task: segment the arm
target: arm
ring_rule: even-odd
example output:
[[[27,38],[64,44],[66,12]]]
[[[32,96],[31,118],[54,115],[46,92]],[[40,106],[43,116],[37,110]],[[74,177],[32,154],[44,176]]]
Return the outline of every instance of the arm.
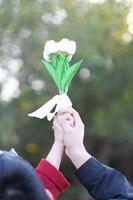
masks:
[[[62,127],[59,125],[58,121],[58,117],[55,117],[53,121],[54,138],[54,143],[51,149],[46,158],[46,160],[50,163],[57,169],[59,169],[62,157],[65,149],[64,140],[64,136]],[[71,115],[69,114],[67,114],[66,118],[69,118],[69,120],[68,124],[71,126],[73,123],[73,119]],[[60,115],[60,113],[57,114]]]
[[[80,181],[92,196],[97,200],[117,200],[132,200],[133,198],[133,189],[124,176],[118,171],[105,165],[104,165],[93,157],[91,159],[87,161],[77,170],[75,174]]]
[[[50,163],[57,169],[59,169],[62,157],[64,150],[64,146],[59,144],[54,143],[51,149],[46,158],[46,160]]]
[[[55,200],[60,194],[61,193],[68,187],[69,187],[69,183],[68,182],[60,171],[58,170],[46,160],[44,159],[42,159],[39,163],[35,170],[36,173],[39,178],[44,186],[45,189],[47,189],[52,197],[52,198],[48,198],[51,200]],[[49,195],[47,196],[49,197]]]
[[[85,163],[89,158],[90,160],[91,156],[86,150],[83,143],[84,135],[84,125],[78,113],[72,109],[70,108],[66,111],[69,112],[72,117],[74,118],[73,123],[74,124],[69,124],[67,118],[69,119],[69,116],[67,116],[68,114],[66,113],[58,116],[58,121],[64,132],[64,142],[66,146],[66,151],[65,151],[67,155],[73,163],[77,170],[83,163]]]
[[[79,114],[75,111],[75,110],[71,109],[67,111],[70,112],[74,119],[74,125],[70,126],[64,118],[63,115],[59,117],[59,122],[64,131],[64,142],[66,146],[66,153],[75,166],[77,170],[76,171],[76,175],[84,186],[93,197],[97,200],[114,200],[112,199],[126,200],[133,199],[133,189],[130,185],[126,179],[121,173],[114,169],[108,167],[104,165],[92,157],[86,150],[83,143],[84,133],[84,127],[83,123],[80,118]]]
[[[63,175],[58,169],[59,169],[62,157],[64,150],[64,146],[62,129],[59,126],[58,128],[57,119],[54,119],[53,123],[54,135],[54,144],[53,144],[51,149],[46,158],[47,159],[42,159],[38,165],[35,170],[38,176],[42,182],[45,188],[47,188],[47,191],[46,191],[50,200],[55,199],[59,196],[60,193],[64,191],[68,186],[69,188],[69,184],[68,182]]]

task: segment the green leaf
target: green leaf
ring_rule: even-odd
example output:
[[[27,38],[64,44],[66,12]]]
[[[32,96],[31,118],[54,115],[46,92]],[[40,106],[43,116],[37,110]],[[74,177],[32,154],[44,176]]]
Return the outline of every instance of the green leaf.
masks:
[[[51,67],[51,64],[50,64],[44,60],[42,60],[43,63],[45,67],[49,73],[56,84],[58,88],[58,83],[56,78],[56,74],[54,69],[52,65]]]
[[[65,64],[65,60],[67,59],[65,55],[60,55],[59,61],[58,64],[56,71],[56,76],[58,84],[58,86],[61,93],[62,91],[62,80],[64,76],[65,72],[65,66],[66,68]]]
[[[63,91],[66,92],[68,88],[71,81],[77,72],[83,60],[80,60],[80,61],[74,64],[70,67],[65,75],[64,79],[63,80]]]
[[[69,62],[67,57],[64,62],[65,62],[64,65],[65,65],[64,68],[64,74],[68,71],[69,67]]]
[[[51,63],[54,69],[56,70],[57,64],[57,55],[53,54],[52,54],[50,58],[51,58]]]

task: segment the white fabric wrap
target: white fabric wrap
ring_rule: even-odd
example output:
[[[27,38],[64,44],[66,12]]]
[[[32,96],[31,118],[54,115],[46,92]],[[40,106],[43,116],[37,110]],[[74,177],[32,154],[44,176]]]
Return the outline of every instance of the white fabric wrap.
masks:
[[[28,114],[28,116],[32,117],[36,117],[42,119],[45,117],[47,117],[48,121],[51,121],[56,113],[61,109],[71,107],[72,105],[72,103],[70,99],[67,95],[68,94],[64,94],[60,95],[56,95],[51,99],[47,102],[41,107],[37,110],[33,112]],[[53,112],[50,111],[55,107],[55,111]]]

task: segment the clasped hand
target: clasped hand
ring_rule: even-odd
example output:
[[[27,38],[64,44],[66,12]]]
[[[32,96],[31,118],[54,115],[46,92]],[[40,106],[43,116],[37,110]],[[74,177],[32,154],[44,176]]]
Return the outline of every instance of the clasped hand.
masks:
[[[55,144],[57,144],[62,146],[65,148],[65,152],[67,156],[68,156],[75,166],[77,168],[79,168],[84,162],[90,158],[91,158],[91,155],[87,153],[83,143],[84,135],[84,125],[77,111],[76,111],[72,108],[67,108],[69,109],[62,110],[54,117],[53,124],[54,134],[55,140]]]

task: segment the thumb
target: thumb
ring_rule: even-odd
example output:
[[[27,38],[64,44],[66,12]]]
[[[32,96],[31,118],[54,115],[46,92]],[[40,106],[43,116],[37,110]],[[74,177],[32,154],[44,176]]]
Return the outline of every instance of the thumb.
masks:
[[[57,118],[58,117],[54,118],[53,123],[53,128],[54,130],[58,130],[62,129],[62,128]]]

